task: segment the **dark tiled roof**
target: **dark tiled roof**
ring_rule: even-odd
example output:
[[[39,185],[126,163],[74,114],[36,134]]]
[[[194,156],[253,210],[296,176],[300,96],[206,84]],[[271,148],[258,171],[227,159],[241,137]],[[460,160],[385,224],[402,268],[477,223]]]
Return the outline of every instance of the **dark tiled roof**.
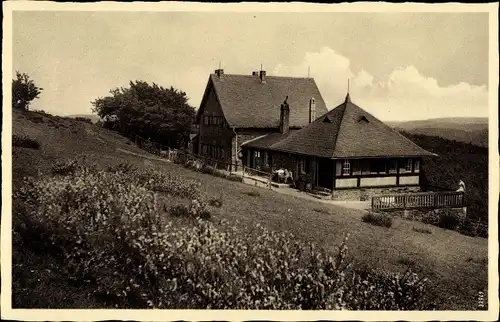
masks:
[[[285,138],[292,133],[296,132],[298,130],[290,130],[290,131],[284,134],[278,132],[274,133],[271,133],[264,136],[247,142],[242,144],[242,147],[248,148],[267,149],[268,149],[274,144]]]
[[[265,82],[261,82],[259,76],[223,74],[220,78],[212,73],[209,80],[214,87],[225,117],[231,127],[248,128],[275,128],[279,127],[280,107],[287,95],[290,108],[290,127],[301,127],[309,124],[309,100],[314,97],[316,105],[316,116],[327,112],[326,105],[313,78],[302,78],[265,76]]]
[[[428,156],[433,154],[423,149],[350,101],[349,95],[345,102],[320,117],[310,124],[271,145],[269,149],[286,152],[330,158],[400,156]]]

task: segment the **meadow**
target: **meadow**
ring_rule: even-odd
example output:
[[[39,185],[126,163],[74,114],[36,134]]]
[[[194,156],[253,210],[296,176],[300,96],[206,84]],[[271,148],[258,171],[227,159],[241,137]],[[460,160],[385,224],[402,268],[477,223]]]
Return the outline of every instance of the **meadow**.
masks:
[[[75,308],[120,307],[318,309],[478,309],[478,292],[487,292],[487,239],[466,236],[430,225],[394,218],[391,227],[376,226],[362,220],[363,212],[319,203],[195,172],[178,165],[162,161],[140,150],[120,135],[84,122],[47,116],[34,117],[15,112],[13,123],[14,135],[39,142],[39,146],[19,144],[13,148],[14,209],[13,216],[13,303],[15,307]]]

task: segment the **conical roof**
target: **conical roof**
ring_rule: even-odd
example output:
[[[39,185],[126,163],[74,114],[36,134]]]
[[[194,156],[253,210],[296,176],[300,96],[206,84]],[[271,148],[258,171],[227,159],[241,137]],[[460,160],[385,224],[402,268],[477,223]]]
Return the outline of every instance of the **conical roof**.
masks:
[[[352,158],[375,157],[404,157],[429,156],[434,154],[423,149],[352,102],[348,93],[345,101],[334,109],[326,113],[300,130],[294,132],[270,146],[270,149],[284,152],[330,158]]]

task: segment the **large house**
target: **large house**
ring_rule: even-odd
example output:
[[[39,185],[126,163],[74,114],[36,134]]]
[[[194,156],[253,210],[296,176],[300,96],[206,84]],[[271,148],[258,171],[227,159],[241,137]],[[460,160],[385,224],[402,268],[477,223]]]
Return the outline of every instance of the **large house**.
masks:
[[[199,126],[199,134],[195,141],[198,146],[198,154],[205,157],[218,160],[222,163],[234,164],[233,169],[238,170],[238,165],[242,164],[242,158],[241,144],[265,135],[280,133],[280,106],[287,95],[290,110],[287,120],[287,127],[292,131],[297,130],[305,126],[315,119],[317,115],[321,115],[327,112],[325,103],[313,78],[303,78],[268,76],[264,70],[247,75],[224,74],[224,70],[218,69],[209,77],[202,101],[196,117],[196,122]]]
[[[299,130],[291,130],[288,119],[294,108],[285,101],[280,108],[280,131],[246,142],[243,146],[243,158],[245,166],[258,169],[267,168],[282,168],[290,170],[296,179],[299,175],[306,177],[313,188],[326,188],[334,199],[357,199],[384,192],[405,190],[410,191],[419,190],[421,183],[422,157],[434,155],[418,146],[352,102],[348,93],[345,101],[334,109],[323,114]]]

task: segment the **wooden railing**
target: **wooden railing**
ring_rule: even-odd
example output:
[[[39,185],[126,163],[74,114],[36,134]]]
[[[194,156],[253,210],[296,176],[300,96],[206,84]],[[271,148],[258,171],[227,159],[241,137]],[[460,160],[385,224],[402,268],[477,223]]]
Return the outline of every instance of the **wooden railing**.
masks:
[[[448,191],[450,192],[429,192],[417,193],[399,194],[375,196],[372,199],[372,209],[383,210],[419,209],[420,208],[460,208],[465,206],[465,198],[463,192]]]

